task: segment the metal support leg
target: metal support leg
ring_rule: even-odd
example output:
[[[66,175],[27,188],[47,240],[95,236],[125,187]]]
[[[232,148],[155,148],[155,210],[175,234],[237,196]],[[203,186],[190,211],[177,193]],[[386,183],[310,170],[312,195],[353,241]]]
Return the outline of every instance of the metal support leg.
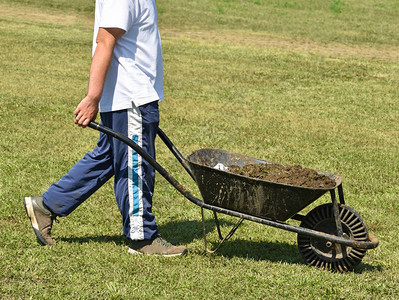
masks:
[[[333,211],[336,225],[337,231],[338,236],[341,237],[343,236],[343,231],[340,217],[339,212],[339,207],[336,199],[335,190],[331,190],[330,192],[333,206]]]
[[[222,241],[223,237],[221,233],[219,221],[217,215],[218,214],[214,211],[213,211],[215,222],[217,229],[219,237],[219,239],[221,239]]]
[[[334,217],[336,225],[337,231],[337,235],[340,237],[344,237],[344,235],[341,220],[339,211],[339,207],[336,199],[335,190],[331,190],[330,192],[333,205],[333,209]],[[346,257],[346,246],[342,244],[340,244],[342,256],[345,257]]]
[[[338,192],[340,203],[341,204],[345,204],[344,196],[343,191],[342,182],[338,187]]]
[[[201,212],[203,228],[203,239],[204,237],[205,250],[209,253],[215,253],[221,245],[224,242],[230,239],[235,232],[244,220],[245,219],[241,218],[239,220],[225,237],[223,238],[221,234],[220,229],[219,223],[215,212],[214,211],[214,216],[216,216],[215,222],[217,223],[218,233],[221,240],[214,250],[212,250],[208,249],[207,245],[206,234],[205,222],[204,215],[204,210],[201,206]]]

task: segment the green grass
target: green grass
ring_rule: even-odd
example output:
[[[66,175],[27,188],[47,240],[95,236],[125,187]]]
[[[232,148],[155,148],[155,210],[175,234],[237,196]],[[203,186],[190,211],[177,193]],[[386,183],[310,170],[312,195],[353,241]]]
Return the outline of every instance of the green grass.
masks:
[[[369,251],[354,272],[339,274],[322,271],[304,265],[298,252],[295,234],[245,221],[234,236],[213,255],[204,253],[199,209],[174,190],[162,177],[158,176],[153,208],[162,235],[173,243],[187,246],[190,252],[186,258],[171,259],[129,256],[121,232],[121,218],[114,199],[112,182],[108,183],[74,212],[54,225],[53,233],[58,242],[55,247],[41,247],[36,242],[22,204],[22,196],[41,194],[79,159],[95,145],[98,134],[90,129],[79,129],[73,123],[73,110],[86,93],[91,52],[93,1],[0,0],[0,235],[0,298],[63,299],[67,298],[98,299],[234,299],[338,299],[394,299],[399,291],[398,217],[399,167],[399,139],[397,85],[399,78],[398,50],[399,6],[394,0],[370,1],[280,1],[244,0],[205,1],[157,0],[164,53],[166,101],[161,104],[161,127],[184,155],[205,147],[223,149],[286,164],[297,164],[342,175],[347,204],[360,212],[370,231],[380,239],[380,247]],[[193,193],[199,195],[196,186],[162,143],[157,141],[158,161]],[[208,237],[213,247],[218,242],[210,211],[206,212]],[[221,215],[222,229],[226,232],[237,219]],[[330,200],[324,196],[304,211]]]

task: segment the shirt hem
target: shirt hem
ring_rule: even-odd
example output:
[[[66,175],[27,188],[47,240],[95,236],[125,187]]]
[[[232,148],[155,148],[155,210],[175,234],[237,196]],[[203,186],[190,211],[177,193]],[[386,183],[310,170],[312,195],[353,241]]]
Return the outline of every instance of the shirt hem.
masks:
[[[124,103],[123,105],[119,105],[111,107],[107,106],[102,108],[100,104],[99,111],[100,113],[104,113],[109,112],[122,110],[126,109],[130,109],[132,107],[131,102],[133,102],[136,107],[150,103],[156,101],[163,101],[164,99],[164,97],[161,97],[153,99],[137,100],[138,99],[134,100],[133,99],[128,102]]]

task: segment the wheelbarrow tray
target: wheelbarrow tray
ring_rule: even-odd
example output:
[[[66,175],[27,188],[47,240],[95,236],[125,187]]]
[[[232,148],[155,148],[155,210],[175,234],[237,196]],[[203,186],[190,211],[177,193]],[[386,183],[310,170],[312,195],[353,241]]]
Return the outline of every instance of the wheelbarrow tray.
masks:
[[[327,176],[336,182],[336,186],[329,188],[313,188],[284,184],[253,178],[231,173],[214,167],[220,164],[227,168],[234,165],[241,167],[250,164],[275,164],[275,163],[228,151],[213,149],[200,149],[187,156],[186,160],[191,170],[199,189],[204,202],[211,205],[227,209],[258,217],[279,221],[286,221],[307,206],[316,200],[328,191],[333,189],[340,184],[342,180],[340,176],[325,172],[317,172]]]

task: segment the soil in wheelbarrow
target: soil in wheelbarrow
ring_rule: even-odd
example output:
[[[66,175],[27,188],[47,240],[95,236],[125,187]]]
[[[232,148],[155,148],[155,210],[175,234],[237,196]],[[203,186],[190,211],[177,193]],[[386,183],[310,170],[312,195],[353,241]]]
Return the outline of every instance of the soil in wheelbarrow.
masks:
[[[227,171],[236,174],[268,181],[273,182],[311,188],[333,188],[336,184],[334,180],[325,175],[321,174],[314,170],[297,165],[293,166],[288,166],[277,164],[250,164],[242,167],[236,166],[230,166]]]

